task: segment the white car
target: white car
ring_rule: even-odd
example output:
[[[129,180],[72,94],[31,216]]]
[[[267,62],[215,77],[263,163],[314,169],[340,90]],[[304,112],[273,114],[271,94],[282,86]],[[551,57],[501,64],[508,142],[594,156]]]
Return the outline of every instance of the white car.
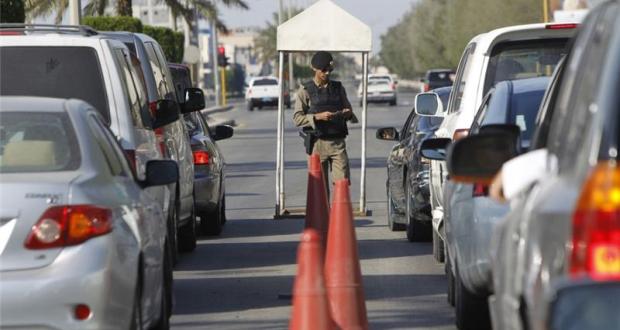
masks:
[[[576,24],[530,24],[496,29],[473,38],[466,47],[460,60],[450,98],[445,112],[437,114],[445,118],[436,133],[437,138],[448,138],[454,141],[467,136],[477,110],[483,102],[483,97],[497,82],[551,75],[555,66],[565,51],[566,41],[572,37],[576,31]],[[438,261],[443,262],[444,258],[443,204],[455,185],[446,180],[447,172],[445,161],[431,161],[431,200],[433,220],[433,254]]]
[[[367,103],[375,103],[386,102],[393,106],[397,104],[396,88],[394,83],[387,79],[368,79],[367,98]],[[361,85],[357,95],[360,97],[360,106],[362,106],[362,100]]]
[[[246,90],[245,98],[248,110],[253,111],[257,106],[260,110],[264,106],[277,106],[279,98],[279,82],[276,77],[268,76],[253,77],[248,83]],[[284,104],[287,108],[291,108],[291,104],[290,95],[285,87],[284,98]]]

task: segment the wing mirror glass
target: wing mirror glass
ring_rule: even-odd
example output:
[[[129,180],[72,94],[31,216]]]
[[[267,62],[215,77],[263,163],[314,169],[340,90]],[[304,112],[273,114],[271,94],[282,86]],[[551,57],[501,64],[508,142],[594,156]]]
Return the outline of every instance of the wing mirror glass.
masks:
[[[518,155],[517,144],[517,138],[512,134],[504,132],[485,133],[484,134],[469,136],[455,142],[450,149],[447,159],[447,164],[451,179],[457,182],[489,184],[505,162]]]
[[[172,160],[149,160],[146,165],[146,169],[145,180],[141,181],[140,183],[143,188],[155,186],[166,185],[174,183],[178,181],[179,174],[178,173],[178,167],[176,162]]]
[[[233,127],[226,125],[219,125],[215,127],[215,133],[214,140],[220,140],[227,139],[233,136],[234,132],[234,131]]]
[[[384,127],[386,128],[381,128],[376,131],[376,138],[382,140],[393,141],[397,141],[399,138],[399,134],[397,129],[393,127]]]
[[[194,112],[205,108],[205,98],[204,93],[201,89],[197,88],[186,88],[184,92],[185,96],[184,98],[185,102],[181,106],[181,110],[183,114]]]
[[[446,155],[447,149],[451,144],[452,140],[448,138],[431,138],[423,141],[420,147],[420,152],[423,157],[432,160],[438,160],[443,161],[446,159]]]
[[[179,114],[178,105],[175,101],[165,99],[157,101],[156,106],[155,117],[152,124],[152,128],[155,129],[160,128],[173,122],[179,119]]]
[[[617,298],[620,294],[620,282],[616,281],[599,281],[585,280],[566,279],[559,281],[562,284],[556,286],[554,295],[551,298],[547,322],[549,330],[576,329],[609,329],[611,325],[616,325],[620,324],[620,315],[617,308]]]
[[[443,105],[441,100],[437,93],[430,92],[418,94],[415,98],[415,111],[417,115],[424,116],[443,116]]]

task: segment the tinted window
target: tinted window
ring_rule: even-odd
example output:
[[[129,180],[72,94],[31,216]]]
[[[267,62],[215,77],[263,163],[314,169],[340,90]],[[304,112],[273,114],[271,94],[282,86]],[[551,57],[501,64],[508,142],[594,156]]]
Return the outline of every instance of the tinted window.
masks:
[[[545,90],[539,90],[515,95],[511,98],[510,115],[509,117],[510,123],[519,126],[521,130],[521,141],[528,147],[532,138],[535,128],[536,119]]]
[[[453,88],[454,96],[451,96],[452,105],[449,106],[451,112],[456,112],[459,108],[462,100],[465,87],[467,83],[467,78],[471,69],[472,63],[469,59],[475,50],[475,44],[471,44],[465,51],[459,64],[459,71],[457,74],[457,80]]]
[[[145,43],[145,48],[147,53],[147,57],[154,76],[157,92],[158,92],[157,99],[165,99],[169,92],[166,85],[165,80],[163,69],[158,59],[154,49],[152,43]]]
[[[191,82],[189,75],[189,71],[185,68],[179,67],[173,67],[169,67],[172,77],[179,103],[185,103],[184,97],[184,93],[186,88],[192,87]]]
[[[87,47],[0,47],[0,95],[25,95],[64,98],[74,98],[83,100],[94,106],[109,124],[110,118],[105,86],[97,54],[94,49]]]
[[[130,67],[127,61],[126,56],[122,49],[115,49],[114,53],[121,72],[121,82],[123,85],[127,98],[128,103],[129,103],[134,126],[143,127],[142,123],[141,112],[141,101],[139,97],[136,84],[134,80],[130,71]]]
[[[278,85],[278,81],[274,79],[258,79],[253,81],[253,86],[265,86],[274,85]]]
[[[433,131],[437,129],[441,124],[444,118],[440,117],[435,117],[423,116],[422,118],[421,116],[417,126],[418,131]]]
[[[369,80],[373,80],[378,79],[383,80],[387,80],[391,81],[391,77],[389,76],[371,76],[367,79]]]
[[[0,172],[11,172],[16,173],[29,172],[66,171],[78,169],[80,163],[80,155],[78,142],[75,136],[74,129],[67,115],[62,113],[12,112],[0,112]]]
[[[499,44],[492,51],[487,72],[483,93],[485,93],[493,86],[500,81],[522,79],[545,76],[551,76],[555,67],[560,60],[567,52],[566,47],[568,39],[552,39],[550,40],[544,40],[521,42],[507,42]]]
[[[435,81],[452,82],[451,78],[450,80],[450,75],[454,73],[450,71],[441,71],[439,72],[429,72],[427,75],[427,79],[430,81]]]
[[[383,80],[369,80],[368,82],[368,86],[389,86],[389,81]]]

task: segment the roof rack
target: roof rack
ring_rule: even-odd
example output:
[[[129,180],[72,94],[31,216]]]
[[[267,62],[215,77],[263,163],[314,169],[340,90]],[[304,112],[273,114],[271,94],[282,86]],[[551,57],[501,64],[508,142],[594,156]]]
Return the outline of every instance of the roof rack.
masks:
[[[85,36],[91,36],[99,34],[96,30],[89,26],[83,25],[65,25],[43,24],[36,24],[14,23],[0,23],[0,31],[5,31],[42,32],[70,33],[77,33],[81,34]]]

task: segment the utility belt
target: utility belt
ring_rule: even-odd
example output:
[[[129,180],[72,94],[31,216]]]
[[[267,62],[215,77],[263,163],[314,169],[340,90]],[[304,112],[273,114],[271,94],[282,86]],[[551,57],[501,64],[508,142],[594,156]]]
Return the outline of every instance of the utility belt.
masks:
[[[342,134],[326,135],[322,134],[317,130],[309,128],[303,128],[299,133],[300,137],[304,140],[304,144],[307,155],[312,155],[314,145],[318,140],[333,141],[342,139],[346,138],[346,134]]]

